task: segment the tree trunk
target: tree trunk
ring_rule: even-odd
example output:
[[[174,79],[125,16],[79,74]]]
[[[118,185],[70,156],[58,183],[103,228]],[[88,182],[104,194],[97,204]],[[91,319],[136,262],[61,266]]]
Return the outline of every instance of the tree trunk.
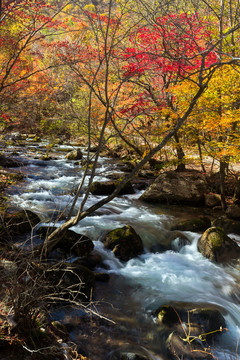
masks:
[[[187,170],[186,169],[184,161],[185,157],[185,154],[182,147],[177,133],[173,136],[176,142],[176,146],[178,162],[177,169],[175,169],[179,172]]]
[[[204,165],[203,162],[202,152],[201,143],[200,139],[198,137],[197,142],[198,150],[199,152],[200,162],[203,173],[205,176],[206,178],[206,170]]]
[[[227,163],[226,162],[221,160],[220,163],[220,173],[219,171],[220,177],[220,183],[221,201],[221,205],[223,210],[225,211],[227,206],[226,206],[225,189],[225,172],[227,167]]]
[[[36,254],[40,253],[43,256],[48,254],[52,249],[60,240],[62,235],[66,230],[75,225],[84,218],[88,216],[101,207],[116,197],[120,191],[125,185],[152,157],[164,147],[177,132],[185,122],[191,113],[197,101],[201,96],[208,84],[208,81],[210,81],[211,76],[206,82],[199,87],[199,89],[191,101],[187,110],[183,116],[178,118],[176,124],[166,135],[160,144],[150,151],[136,166],[131,173],[124,178],[119,184],[112,194],[106,197],[84,211],[80,207],[77,215],[68,220],[63,224],[55,230],[47,237],[42,245],[35,249]]]

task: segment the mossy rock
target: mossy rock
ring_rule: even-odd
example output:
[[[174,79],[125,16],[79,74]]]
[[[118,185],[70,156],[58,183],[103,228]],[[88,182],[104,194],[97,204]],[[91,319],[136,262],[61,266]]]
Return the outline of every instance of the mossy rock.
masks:
[[[86,256],[90,254],[94,247],[94,245],[91,239],[84,235],[80,234],[68,229],[69,230],[66,230],[63,236],[55,246],[52,250],[59,249],[63,250],[65,253],[65,255],[69,254],[73,254],[77,256]],[[41,227],[37,230],[37,234],[44,238],[45,238],[49,232],[49,234],[54,231],[57,227],[48,228],[50,227]]]
[[[193,232],[201,232],[207,230],[210,226],[211,228],[211,220],[207,217],[197,217],[199,218],[194,218],[186,220],[181,221],[171,227],[171,230],[192,231]]]
[[[124,261],[128,261],[128,260],[137,256],[143,253],[143,245],[142,241],[140,237],[133,228],[129,225],[119,228],[118,228],[109,232],[102,240],[105,248],[112,250],[115,256],[120,259]]]
[[[100,182],[98,181],[92,183],[90,188],[90,192],[94,195],[109,195],[116,189],[119,184],[121,180],[122,179],[115,181]],[[118,194],[119,195],[129,194],[133,194],[135,192],[132,186],[131,182],[127,182],[123,188],[122,188]]]
[[[198,249],[201,254],[212,261],[219,263],[227,263],[240,258],[240,248],[235,241],[228,237],[222,228],[218,227],[211,227],[205,231],[198,241]]]

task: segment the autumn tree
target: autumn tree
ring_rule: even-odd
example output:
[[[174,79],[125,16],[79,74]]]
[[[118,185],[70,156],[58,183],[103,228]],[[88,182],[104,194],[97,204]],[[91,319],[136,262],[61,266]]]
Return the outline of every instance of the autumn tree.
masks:
[[[26,1],[19,1],[7,1],[2,4],[1,8],[0,31],[0,45],[1,49],[0,56],[0,114],[2,125],[7,124],[16,124],[21,118],[27,122],[27,117],[25,113],[23,104],[31,85],[31,81],[35,75],[35,84],[39,80],[38,75],[52,66],[42,67],[41,60],[44,51],[40,51],[41,47],[45,46],[45,39],[60,29],[66,29],[66,24],[56,18],[66,5],[61,8],[56,10],[46,2],[42,0]],[[21,104],[18,106],[19,99]]]
[[[160,142],[147,153],[131,173],[122,180],[115,191],[89,208],[84,208],[89,194],[89,186],[86,190],[76,215],[72,216],[85,176],[82,180],[71,208],[68,220],[48,236],[43,246],[44,251],[48,252],[57,242],[66,229],[74,225],[97,209],[113,199],[123,187],[138,171],[141,167],[163,148],[187,121],[212,80],[214,74],[223,64],[238,63],[238,59],[234,58],[228,53],[223,57],[219,57],[219,45],[222,39],[239,30],[239,25],[229,28],[217,38],[212,35],[210,24],[206,20],[203,15],[194,12],[194,10],[168,14],[160,12],[146,18],[147,3],[140,1],[142,9],[145,3],[144,15],[140,20],[132,9],[132,1],[119,1],[119,8],[114,8],[111,0],[106,9],[106,3],[102,9],[96,4],[94,13],[79,6],[79,12],[85,27],[85,47],[81,44],[71,46],[74,51],[69,53],[70,47],[63,46],[59,54],[60,60],[65,62],[89,91],[88,124],[88,136],[91,143],[92,102],[94,98],[98,100],[103,111],[98,150],[95,156],[94,163],[89,182],[90,185],[94,178],[96,166],[101,148],[108,139],[108,125],[114,123],[118,127],[119,112],[136,110],[140,112],[149,106],[149,98],[153,112],[168,112],[171,120],[161,134]],[[195,84],[194,91],[190,94],[185,108],[178,108],[178,99],[174,92],[174,86],[187,80]],[[119,101],[126,92],[128,84],[137,86],[136,98],[133,91],[130,92],[133,108],[122,105]],[[140,102],[134,102],[140,94]],[[164,87],[164,81],[168,81],[169,85]],[[131,22],[125,22],[126,17],[130,18]],[[150,75],[155,76],[150,83]],[[131,41],[133,46],[128,46]],[[166,71],[166,79],[163,77]],[[140,89],[144,89],[141,94]]]

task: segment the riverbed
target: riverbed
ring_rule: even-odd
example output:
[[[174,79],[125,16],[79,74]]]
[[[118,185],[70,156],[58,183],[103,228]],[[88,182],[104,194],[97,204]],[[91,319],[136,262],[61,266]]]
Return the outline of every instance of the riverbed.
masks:
[[[240,335],[239,270],[232,266],[217,265],[204,258],[197,250],[197,241],[201,234],[190,232],[183,232],[191,242],[180,249],[177,238],[175,251],[151,252],[158,245],[171,226],[179,217],[183,218],[189,214],[189,209],[147,204],[138,200],[143,191],[136,188],[134,194],[119,196],[72,228],[75,232],[89,236],[94,242],[95,250],[102,255],[104,268],[100,267],[97,271],[110,273],[110,280],[106,283],[97,283],[91,305],[94,310],[109,320],[96,321],[95,318],[88,319],[84,326],[82,310],[77,308],[63,309],[55,312],[54,316],[67,324],[75,324],[71,329],[72,340],[93,360],[111,359],[111,349],[121,348],[132,349],[148,355],[153,359],[163,359],[163,346],[161,337],[157,330],[156,320],[152,314],[160,305],[182,302],[215,306],[222,312],[228,329],[214,346],[213,353],[219,359],[237,359],[239,353],[238,344]],[[15,152],[15,158],[24,163],[20,169],[26,180],[9,189],[8,196],[12,205],[38,213],[44,224],[52,223],[60,212],[66,215],[83,172],[82,166],[77,162],[65,160],[66,150],[73,150],[72,146],[56,145],[51,154],[53,158],[47,161],[40,159],[39,152],[46,153],[47,141],[40,143],[29,142],[25,147],[14,146],[4,150],[7,154]],[[105,249],[100,239],[103,232],[130,224],[142,238],[144,245],[144,254],[126,262],[122,262],[113,255],[111,251]],[[113,174],[119,177],[123,175],[118,161],[101,156],[95,180],[107,181]],[[103,197],[91,195],[86,204],[86,209]],[[190,209],[198,214],[202,209]],[[59,226],[64,220],[61,220],[55,225]],[[81,195],[76,206],[80,205]],[[85,158],[87,152],[82,149]],[[234,234],[229,235],[236,238]],[[86,331],[84,338],[84,327]]]

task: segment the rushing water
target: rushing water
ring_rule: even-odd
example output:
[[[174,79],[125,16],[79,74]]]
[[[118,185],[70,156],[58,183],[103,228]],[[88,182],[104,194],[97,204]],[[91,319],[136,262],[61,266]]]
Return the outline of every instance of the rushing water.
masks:
[[[159,359],[161,355],[161,347],[160,342],[156,335],[156,326],[150,313],[161,305],[178,301],[205,304],[214,304],[222,311],[229,331],[221,336],[221,344],[216,344],[216,356],[221,359],[229,358],[236,359],[238,350],[237,346],[240,335],[239,278],[239,270],[229,266],[224,266],[217,265],[204,258],[197,250],[197,241],[199,234],[188,232],[184,233],[191,241],[191,245],[186,245],[177,252],[171,251],[166,251],[162,253],[153,253],[149,251],[152,245],[158,243],[160,237],[166,233],[170,225],[176,218],[175,213],[160,207],[148,205],[138,200],[141,192],[137,191],[134,195],[127,195],[116,198],[89,217],[84,219],[72,229],[78,233],[84,233],[94,240],[95,248],[101,254],[108,271],[111,275],[111,281],[107,284],[99,284],[97,289],[99,305],[98,311],[102,314],[117,322],[121,328],[121,335],[125,342],[129,342],[129,337],[139,343],[152,352],[152,358]],[[26,181],[11,189],[9,193],[12,202],[22,208],[37,212],[45,221],[49,221],[58,211],[66,211],[72,201],[74,192],[82,175],[82,168],[71,161],[66,161],[64,155],[60,151],[56,160],[44,161],[33,158],[35,146],[32,146],[25,154],[21,153],[20,158],[28,162],[20,169],[26,177]],[[113,229],[128,224],[132,225],[143,240],[145,247],[144,254],[125,263],[116,259],[112,253],[104,248],[99,238],[104,231]],[[96,180],[106,180],[110,174],[119,172],[116,163],[106,158],[101,158],[97,173]],[[102,196],[90,196],[87,202],[87,207],[99,200]],[[74,338],[77,342],[79,333],[73,331]],[[99,359],[105,359],[99,350]]]

